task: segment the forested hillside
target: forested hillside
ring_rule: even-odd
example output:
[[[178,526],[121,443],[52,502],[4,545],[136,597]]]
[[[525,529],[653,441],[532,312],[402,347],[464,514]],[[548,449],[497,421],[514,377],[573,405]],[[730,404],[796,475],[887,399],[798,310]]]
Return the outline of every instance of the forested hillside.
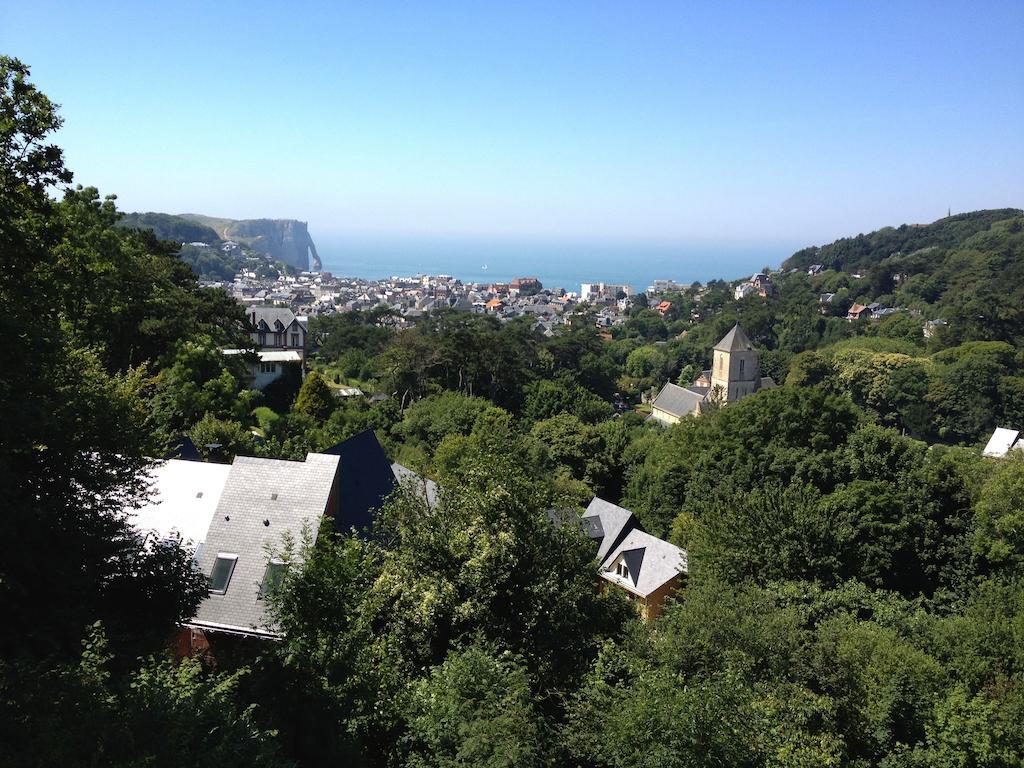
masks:
[[[1014,287],[1022,263],[1020,211],[982,212],[932,241],[906,239],[875,262],[829,259],[830,269],[812,276],[802,269],[774,274],[777,294],[736,299],[731,285],[718,281],[661,297],[672,305],[661,314],[638,296],[621,325],[598,330],[595,306],[577,305],[557,334],[545,336],[529,321],[441,310],[408,327],[387,308],[321,317],[310,321],[312,372],[298,385],[249,390],[241,358],[220,350],[247,345],[242,309],[221,291],[202,289],[174,245],[119,223],[114,201],[76,185],[51,137],[61,123],[53,104],[32,85],[26,66],[4,56],[0,67],[0,323],[9,353],[0,377],[6,419],[0,434],[0,533],[10,546],[0,565],[0,764],[16,766],[511,766],[1006,767],[1024,765],[1024,456],[983,459],[979,447],[994,426],[1024,427],[1024,328]],[[207,594],[208,584],[179,547],[140,541],[123,512],[145,496],[139,473],[183,434],[222,456],[302,457],[372,428],[388,454],[439,483],[436,504],[405,485],[378,512],[371,540],[333,533],[292,543],[305,557],[266,598],[284,634],[280,641],[226,641],[213,657],[172,661],[168,639]],[[596,494],[632,509],[647,530],[688,550],[689,581],[661,617],[646,625],[618,590],[599,591],[592,543],[572,526],[552,527],[548,510],[577,510]],[[711,347],[737,322],[744,326],[777,386],[663,429],[645,420],[644,397],[670,380],[687,384],[710,365]],[[845,310],[856,301],[901,308],[883,319],[847,321]],[[340,384],[358,385],[378,398],[338,397]]]
[[[211,244],[218,242],[220,238],[217,232],[212,228],[185,217],[161,213],[148,212],[144,213],[125,213],[117,225],[126,228],[152,230],[158,239],[181,243],[200,242]]]

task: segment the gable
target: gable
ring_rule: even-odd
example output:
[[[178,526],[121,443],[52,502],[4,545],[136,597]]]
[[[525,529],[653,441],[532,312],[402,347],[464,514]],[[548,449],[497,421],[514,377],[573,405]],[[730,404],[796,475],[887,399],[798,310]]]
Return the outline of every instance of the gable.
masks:
[[[646,548],[639,548],[622,552],[621,556],[623,561],[628,569],[629,577],[635,586],[637,586],[640,575]]]

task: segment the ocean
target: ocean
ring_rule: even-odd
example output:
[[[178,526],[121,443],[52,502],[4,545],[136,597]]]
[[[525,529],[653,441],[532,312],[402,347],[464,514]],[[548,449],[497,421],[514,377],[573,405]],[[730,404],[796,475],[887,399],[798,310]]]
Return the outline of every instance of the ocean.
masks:
[[[336,276],[370,279],[421,274],[450,275],[467,282],[507,282],[516,277],[538,277],[547,288],[559,287],[578,292],[582,282],[600,282],[631,285],[638,291],[645,289],[657,279],[671,279],[683,284],[720,278],[731,280],[750,275],[766,266],[776,267],[801,245],[731,246],[605,242],[531,241],[391,238],[336,236],[315,239],[324,269]]]

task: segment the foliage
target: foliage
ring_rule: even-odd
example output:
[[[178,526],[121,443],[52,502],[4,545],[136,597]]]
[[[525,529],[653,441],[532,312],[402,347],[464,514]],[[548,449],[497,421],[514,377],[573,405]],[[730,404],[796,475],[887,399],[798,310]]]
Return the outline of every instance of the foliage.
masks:
[[[6,766],[62,765],[67,766],[177,766],[183,762],[197,766],[286,766],[292,764],[280,756],[271,733],[257,727],[252,709],[238,703],[238,685],[248,672],[245,668],[222,674],[210,674],[197,659],[179,663],[149,659],[122,681],[110,673],[111,659],[103,632],[98,624],[89,630],[79,662],[45,670],[5,660],[0,666],[0,741],[4,746]]]

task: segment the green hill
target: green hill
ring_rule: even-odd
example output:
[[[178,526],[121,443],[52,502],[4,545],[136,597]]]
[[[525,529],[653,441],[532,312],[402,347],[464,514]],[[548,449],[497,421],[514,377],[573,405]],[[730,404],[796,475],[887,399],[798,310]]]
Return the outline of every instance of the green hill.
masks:
[[[926,225],[904,224],[898,227],[885,227],[869,234],[860,234],[851,238],[843,238],[828,245],[808,247],[797,252],[783,263],[783,269],[795,268],[804,269],[814,264],[821,264],[827,269],[852,272],[868,271],[890,257],[907,254],[931,247],[953,247],[962,243],[975,234],[988,230],[996,223],[1024,215],[1021,209],[1006,208],[971,212],[947,217]]]
[[[196,242],[202,242],[212,244],[220,239],[218,233],[212,228],[187,217],[155,212],[126,213],[118,223],[120,227],[136,229],[151,229],[159,239],[183,243]]]

